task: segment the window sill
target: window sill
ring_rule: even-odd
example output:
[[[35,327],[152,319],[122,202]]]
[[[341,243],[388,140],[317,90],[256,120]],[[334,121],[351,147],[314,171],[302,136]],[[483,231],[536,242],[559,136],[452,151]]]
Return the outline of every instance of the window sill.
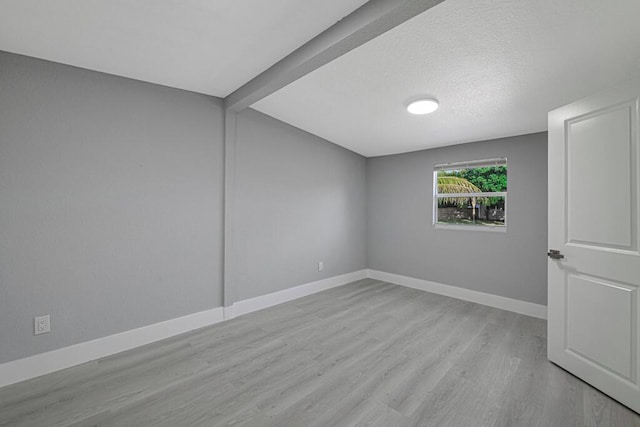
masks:
[[[506,226],[495,226],[473,225],[447,224],[438,223],[434,224],[434,229],[445,230],[473,231],[489,232],[500,233],[504,233],[508,230]]]

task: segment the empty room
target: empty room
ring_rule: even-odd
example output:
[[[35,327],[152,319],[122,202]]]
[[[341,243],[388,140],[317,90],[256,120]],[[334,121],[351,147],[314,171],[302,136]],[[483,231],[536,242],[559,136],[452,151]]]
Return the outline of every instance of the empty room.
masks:
[[[0,2],[0,426],[185,426],[301,427],[324,426],[432,426],[489,427],[640,426],[640,2],[585,0],[184,0],[6,0]]]

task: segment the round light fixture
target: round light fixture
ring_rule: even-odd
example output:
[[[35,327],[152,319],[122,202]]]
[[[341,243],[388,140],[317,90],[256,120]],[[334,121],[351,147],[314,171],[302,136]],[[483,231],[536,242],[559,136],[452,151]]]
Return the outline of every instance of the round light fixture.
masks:
[[[431,113],[438,109],[439,105],[438,101],[433,98],[420,98],[411,101],[407,106],[407,111],[412,114],[423,115]]]

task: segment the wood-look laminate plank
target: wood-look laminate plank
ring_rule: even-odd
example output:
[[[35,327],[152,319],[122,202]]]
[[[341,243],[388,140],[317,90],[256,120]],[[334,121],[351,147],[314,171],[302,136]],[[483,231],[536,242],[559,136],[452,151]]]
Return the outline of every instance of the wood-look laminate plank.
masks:
[[[508,332],[511,327],[501,328],[493,324],[487,324],[482,331],[464,352],[458,361],[448,371],[412,416],[413,425],[438,426],[493,425],[499,409],[503,402],[506,394],[506,387],[514,377],[520,360],[501,350],[510,342]]]
[[[623,407],[616,402],[592,387],[586,385],[583,389],[583,397],[584,425],[588,427],[621,426],[640,427],[640,420],[634,412],[627,408]]]
[[[0,389],[0,426],[227,426],[392,426],[402,427],[425,426],[609,426],[640,427],[640,416],[549,362],[546,357],[546,321],[369,279],[365,279],[116,355]]]

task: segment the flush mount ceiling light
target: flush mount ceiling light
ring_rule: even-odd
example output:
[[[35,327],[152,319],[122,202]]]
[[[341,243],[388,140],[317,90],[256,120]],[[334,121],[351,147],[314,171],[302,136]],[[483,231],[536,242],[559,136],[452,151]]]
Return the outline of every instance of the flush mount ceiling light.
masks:
[[[407,111],[412,114],[419,115],[423,115],[431,113],[438,109],[440,103],[434,98],[418,98],[410,101],[407,105]]]

